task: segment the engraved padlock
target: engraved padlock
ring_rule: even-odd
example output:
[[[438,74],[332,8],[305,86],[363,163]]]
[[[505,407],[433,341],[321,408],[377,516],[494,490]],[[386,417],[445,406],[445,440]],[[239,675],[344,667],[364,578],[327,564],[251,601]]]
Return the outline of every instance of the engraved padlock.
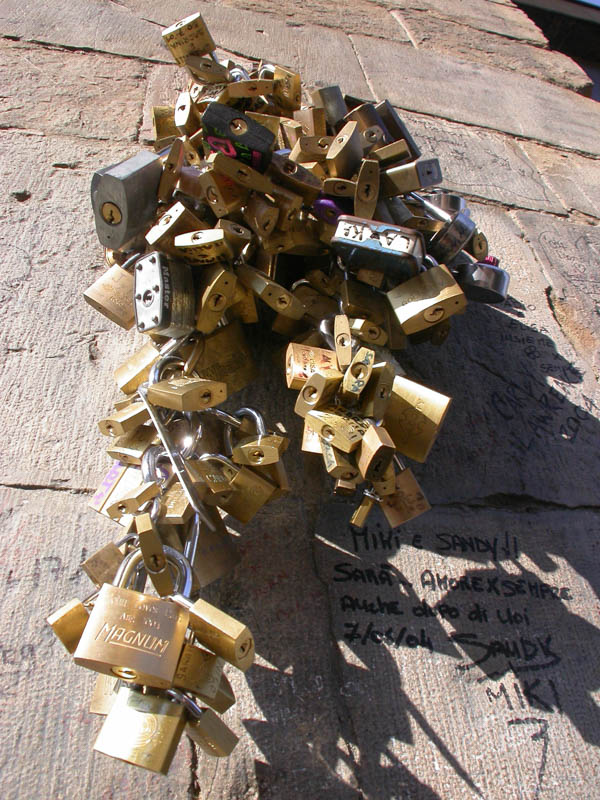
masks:
[[[134,687],[122,686],[112,704],[94,745],[94,750],[109,756],[166,776],[187,722],[187,716],[183,705],[162,694],[146,694]]]
[[[73,658],[77,664],[101,673],[115,675],[123,680],[161,688],[171,687],[183,645],[189,616],[186,610],[168,600],[158,599],[126,587],[133,578],[143,557],[140,549],[136,549],[125,558],[115,577],[114,584],[103,584]],[[190,593],[192,576],[190,564],[182,554],[170,548],[165,548],[166,555],[178,573],[177,589],[185,596]]]

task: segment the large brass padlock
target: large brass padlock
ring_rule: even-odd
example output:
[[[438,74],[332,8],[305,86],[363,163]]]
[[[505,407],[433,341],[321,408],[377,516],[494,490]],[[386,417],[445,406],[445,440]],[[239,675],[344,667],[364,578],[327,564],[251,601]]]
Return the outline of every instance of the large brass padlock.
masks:
[[[187,719],[184,706],[161,694],[144,694],[138,689],[122,686],[119,691],[107,715],[94,746],[94,750],[137,766],[166,775],[185,727]]]
[[[74,654],[74,659],[77,664],[101,673],[115,675],[121,679],[159,688],[171,687],[183,645],[189,616],[186,610],[168,600],[158,599],[124,587],[129,582],[143,558],[141,550],[136,549],[125,558],[115,577],[114,584],[103,584],[87,624]],[[181,553],[165,547],[166,555],[179,573],[178,589],[185,595],[191,590],[191,567]]]
[[[402,283],[386,294],[404,334],[413,334],[426,329],[457,313],[463,313],[467,303],[464,293],[450,272],[444,265],[433,267]]]

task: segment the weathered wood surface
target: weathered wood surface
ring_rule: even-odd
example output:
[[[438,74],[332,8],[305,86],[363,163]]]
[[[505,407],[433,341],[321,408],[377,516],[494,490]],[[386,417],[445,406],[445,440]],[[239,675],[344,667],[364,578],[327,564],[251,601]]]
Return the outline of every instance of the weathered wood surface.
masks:
[[[0,514],[3,540],[0,687],[3,695],[0,767],[4,797],[78,800],[307,798],[555,800],[597,797],[600,724],[596,699],[600,690],[598,617],[600,522],[598,502],[600,394],[598,390],[598,149],[592,134],[597,105],[540,79],[515,82],[501,70],[416,51],[392,15],[443,21],[446,15],[482,50],[489,35],[544,58],[543,38],[510,2],[350,4],[342,17],[317,1],[293,15],[264,0],[252,2],[250,11],[201,4],[219,45],[248,58],[264,56],[299,68],[308,82],[338,82],[350,93],[393,97],[425,153],[439,156],[449,185],[472,198],[471,212],[511,275],[510,299],[498,308],[470,305],[442,349],[424,345],[401,354],[408,375],[453,397],[451,412],[426,464],[412,466],[433,505],[432,512],[391,533],[376,513],[362,534],[349,529],[350,504],[332,500],[317,458],[298,453],[300,421],[292,412],[293,399],[265,347],[259,355],[264,381],[230,402],[262,405],[269,420],[282,419],[296,440],[286,457],[295,494],[264,509],[248,527],[233,525],[243,557],[237,570],[207,591],[207,598],[244,620],[256,634],[258,661],[245,677],[229,671],[239,702],[224,718],[242,739],[229,760],[209,759],[183,740],[168,778],[159,778],[93,753],[92,744],[102,721],[86,712],[94,675],[73,665],[44,623],[44,617],[73,596],[86,597],[92,586],[77,566],[85,555],[119,534],[113,525],[85,507],[109,465],[95,424],[117,396],[111,372],[142,340],[113,326],[84,303],[80,293],[98,276],[102,259],[89,206],[89,180],[95,169],[131,155],[149,135],[150,106],[176,97],[178,74],[162,48],[159,27],[197,9],[196,3],[17,3],[0,0],[1,32],[22,41],[2,40],[1,187],[2,439]],[[441,92],[420,83],[424,68],[438,70],[426,80],[451,81],[480,73],[449,111]],[[553,105],[553,116],[532,120],[531,94]],[[509,121],[501,104],[514,84],[514,104]],[[360,26],[370,10],[380,30]]]

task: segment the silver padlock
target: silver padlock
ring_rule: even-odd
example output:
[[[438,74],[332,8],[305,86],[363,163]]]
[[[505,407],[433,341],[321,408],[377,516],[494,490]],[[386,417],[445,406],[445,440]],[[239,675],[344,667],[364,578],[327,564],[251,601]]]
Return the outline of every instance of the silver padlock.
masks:
[[[489,261],[465,263],[456,271],[456,279],[468,300],[493,304],[503,302],[507,296],[510,277],[508,272],[498,266],[498,260],[488,256]]]
[[[348,269],[373,268],[381,270],[398,281],[406,280],[417,274],[420,270],[425,252],[423,236],[418,232],[407,228],[345,215],[338,217],[336,231],[331,240],[331,246],[341,257]]]
[[[94,214],[97,234],[101,244],[110,249],[121,250],[126,243],[145,231],[153,219],[158,205],[157,191],[162,174],[162,163],[159,155],[143,150],[132,157],[114,165],[100,169],[94,173],[91,183],[91,198]]]
[[[191,333],[195,328],[195,296],[191,268],[186,264],[170,260],[164,254],[154,251],[138,261],[135,266],[134,275],[134,305],[137,329],[145,333],[155,333],[170,337],[179,337]]]

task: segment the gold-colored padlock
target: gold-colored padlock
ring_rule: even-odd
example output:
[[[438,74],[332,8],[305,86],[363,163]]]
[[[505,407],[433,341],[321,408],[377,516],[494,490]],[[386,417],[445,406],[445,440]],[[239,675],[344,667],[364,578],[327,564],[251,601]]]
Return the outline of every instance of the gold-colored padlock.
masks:
[[[152,111],[152,122],[154,142],[153,145],[156,152],[162,151],[166,147],[172,144],[173,140],[179,136],[179,132],[175,125],[174,118],[174,106],[153,106]]]
[[[381,169],[386,169],[406,162],[412,160],[411,154],[405,139],[400,139],[377,148],[370,152],[370,158],[376,159],[379,163]]]
[[[114,704],[117,694],[119,679],[113,676],[97,674],[89,709],[90,713],[106,716]]]
[[[127,407],[98,422],[98,426],[101,433],[108,436],[121,436],[136,430],[140,426],[149,420],[149,415],[143,403],[139,402],[129,403]]]
[[[388,338],[386,331],[381,327],[373,323],[366,319],[351,319],[351,334],[360,340],[376,346],[384,346]]]
[[[87,303],[110,320],[126,330],[131,329],[135,322],[135,315],[133,301],[133,291],[134,279],[132,274],[115,263],[104,273],[85,291],[83,296]]]
[[[299,137],[291,151],[289,158],[297,163],[312,162],[314,161],[321,162],[325,161],[329,149],[334,140],[333,136],[308,136],[304,135]]]
[[[379,164],[374,160],[363,158],[357,177],[354,198],[354,216],[367,219],[373,219],[378,201],[380,177]]]
[[[362,142],[358,123],[354,121],[348,121],[338,133],[330,147],[326,157],[326,163],[331,176],[348,179],[352,177],[361,163],[363,155]]]
[[[357,464],[359,471],[365,480],[376,481],[382,479],[392,462],[396,448],[394,442],[385,428],[369,423],[360,443],[360,448],[357,458]]]
[[[390,401],[385,413],[383,423],[394,442],[396,448],[406,456],[420,462],[425,461],[436,439],[451,402],[451,398],[402,376],[395,376]]]
[[[221,152],[214,152],[207,157],[206,163],[212,166],[214,172],[232,180],[244,188],[265,194],[271,193],[275,187],[273,183],[267,176],[236,159],[230,157]]]
[[[214,331],[228,306],[233,304],[235,297],[235,289],[237,282],[237,277],[232,271],[225,269],[220,265],[215,264],[214,266],[205,267],[199,277],[197,291],[198,300],[196,308],[196,328],[201,332],[207,334]]]
[[[205,697],[215,698],[219,689],[224,663],[223,659],[194,644],[188,642],[184,644],[173,682],[174,686],[197,695],[201,695]]]
[[[189,626],[194,632],[198,640],[202,645],[234,666],[244,672],[251,666],[254,660],[255,650],[254,639],[249,629],[242,623],[225,612],[202,599],[192,602],[182,595],[176,594],[172,599],[189,613]]]
[[[135,517],[139,546],[142,553],[144,566],[158,595],[164,597],[173,593],[175,586],[161,538],[150,514],[142,513]]]
[[[236,269],[237,275],[242,283],[254,291],[256,295],[277,312],[293,319],[301,319],[306,311],[303,305],[291,292],[263,275],[258,271],[246,265],[239,265]]]
[[[157,694],[143,694],[140,690],[127,687],[121,687],[108,713],[94,745],[94,750],[109,756],[163,775],[167,774],[178,744],[186,725],[186,717],[183,705]]]
[[[340,406],[330,405],[324,405],[323,407],[309,411],[306,416],[306,420],[321,437],[342,451],[348,453],[358,448],[362,438],[369,426],[369,421]]]
[[[385,361],[374,365],[369,380],[360,397],[360,411],[364,416],[380,421],[383,417],[390,401],[395,375],[395,370],[391,363]]]
[[[174,246],[178,256],[190,264],[199,266],[210,265],[223,261],[231,262],[233,258],[233,252],[229,245],[223,230],[217,228],[187,232],[174,237]]]
[[[205,512],[214,527],[212,532],[204,522],[199,523],[197,519],[192,521],[192,525],[200,524],[200,534],[198,538],[195,555],[192,565],[193,575],[193,591],[195,592],[227,574],[240,562],[240,556],[235,546],[235,542],[229,533],[216,507],[206,507]]]
[[[344,497],[353,497],[356,492],[356,487],[357,485],[356,480],[350,480],[350,481],[339,478],[335,482],[333,493],[334,495]]]
[[[380,478],[372,481],[373,490],[376,495],[381,498],[394,494],[396,490],[396,475],[393,461]]]
[[[98,672],[115,675],[121,679],[159,688],[171,687],[184,641],[189,615],[186,609],[170,601],[159,599],[117,585],[128,582],[143,558],[140,550],[135,550],[126,557],[115,578],[116,585],[103,584],[74,655],[75,663]],[[181,555],[169,549],[168,554],[184,579],[184,587],[178,580],[178,589],[188,594],[191,589],[191,572],[189,565]]]
[[[151,248],[176,257],[178,253],[174,243],[176,236],[188,232],[201,230],[207,226],[191,211],[179,201],[166,211],[146,234],[145,239]]]
[[[467,304],[466,297],[450,272],[443,264],[429,269],[402,283],[387,293],[388,300],[405,334],[412,334],[424,330],[454,314],[463,313]]]
[[[301,444],[301,448],[302,452],[317,454],[322,454],[321,445],[321,440],[319,435],[315,429],[308,423],[305,416],[304,421],[303,434]]]
[[[200,13],[195,13],[162,30],[162,38],[179,66],[185,66],[185,58],[190,55],[202,56],[211,53],[216,49],[216,45]]]
[[[88,613],[84,605],[77,599],[73,599],[46,618],[47,622],[50,626],[57,637],[70,654],[74,653],[77,647],[89,619]]]
[[[211,165],[206,165],[198,175],[198,182],[201,192],[201,197],[210,207],[217,217],[225,217],[240,210],[248,195],[248,190],[239,184],[235,183],[231,178],[215,171]]]
[[[193,515],[193,509],[189,499],[180,482],[176,481],[164,491],[160,499],[160,503],[159,522],[168,525],[185,525]]]
[[[288,346],[286,352],[286,380],[288,388],[295,389],[300,389],[312,374],[321,369],[338,369],[338,364],[336,353],[328,349],[291,342]]]
[[[219,463],[223,474],[228,481],[233,492],[231,496],[225,500],[219,500],[218,506],[241,522],[248,523],[255,515],[271,498],[276,489],[275,485],[247,467],[235,465],[231,460],[221,455],[206,454],[200,457],[200,462]]]
[[[222,675],[216,695],[212,697],[199,693],[198,698],[201,702],[209,706],[222,715],[233,706],[235,702],[235,696],[229,681],[224,673]]]
[[[189,373],[193,370],[199,377],[215,381],[226,381],[228,396],[249,385],[259,375],[256,363],[246,339],[243,329],[238,320],[232,322],[201,338],[194,349],[189,354],[189,360],[186,364],[185,370]]]
[[[124,554],[115,543],[108,543],[86,559],[80,566],[94,584],[100,586],[105,583],[112,583],[117,572],[124,558]]]
[[[287,113],[293,112],[299,110],[301,105],[301,78],[299,74],[283,67],[276,65],[274,71],[273,77],[275,83],[273,93],[273,97],[275,101],[282,110]]]
[[[365,490],[361,501],[358,507],[354,510],[349,523],[361,529],[366,523],[369,514],[379,499],[371,493]]]
[[[278,138],[281,148],[286,149],[293,149],[298,140],[302,135],[302,125],[294,120],[284,117],[280,117],[280,128]]]
[[[201,117],[200,113],[192,99],[189,91],[180,92],[175,105],[174,116],[175,125],[181,135],[191,136],[198,131],[201,126]]]
[[[349,455],[336,448],[327,441],[321,438],[320,441],[324,464],[327,472],[331,477],[350,483],[359,478],[359,470]]]
[[[381,508],[389,524],[393,528],[410,520],[429,510],[430,506],[410,468],[404,468],[396,477],[394,493],[382,498]]]
[[[295,413],[304,418],[310,410],[326,403],[336,394],[341,384],[344,377],[343,373],[336,369],[321,369],[311,374],[300,390],[294,408]]]
[[[146,448],[156,441],[157,435],[153,426],[144,425],[131,432],[114,438],[110,444],[106,451],[109,456],[114,459],[128,465],[139,466],[141,463],[141,458]]]
[[[182,412],[191,411],[197,411],[217,405],[227,399],[227,385],[220,381],[215,381],[203,378],[190,378],[182,377],[162,380],[148,386],[148,399],[151,404]]]
[[[360,347],[357,351],[345,372],[340,390],[340,396],[344,403],[351,405],[356,403],[370,378],[375,358],[375,352],[369,348]]]
[[[147,342],[141,349],[137,351],[115,370],[114,376],[118,386],[126,394],[130,394],[136,391],[141,384],[147,380],[151,367],[159,358],[161,354],[153,342]]]
[[[340,369],[345,371],[352,361],[352,339],[349,319],[345,314],[335,315],[334,322],[334,335],[335,351]]]
[[[308,107],[293,112],[293,116],[294,120],[300,123],[302,127],[302,134],[306,136],[326,136],[326,125],[325,112],[324,108]]]
[[[128,491],[117,499],[111,498],[111,502],[106,507],[107,515],[114,519],[118,520],[125,515],[134,514],[146,503],[161,493],[161,487],[156,483],[152,481],[141,481],[138,485]]]
[[[193,718],[187,723],[186,732],[199,747],[208,754],[217,757],[225,757],[229,756],[237,744],[239,739],[212,709],[204,709],[203,715],[199,718]]]

